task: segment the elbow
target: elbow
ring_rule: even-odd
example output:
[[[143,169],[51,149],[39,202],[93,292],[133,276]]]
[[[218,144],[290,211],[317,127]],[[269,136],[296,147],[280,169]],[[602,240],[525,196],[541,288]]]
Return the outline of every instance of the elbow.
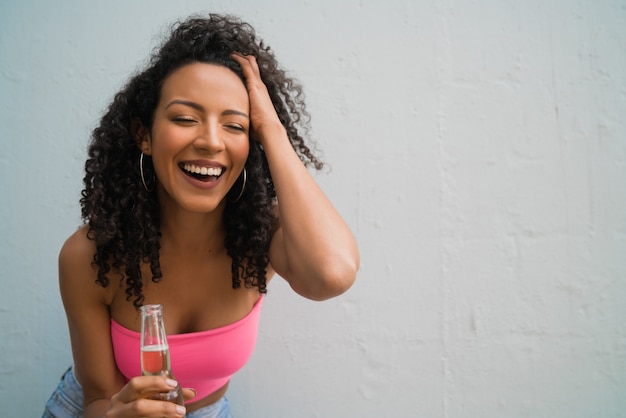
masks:
[[[356,264],[346,266],[340,270],[333,272],[326,277],[326,283],[327,293],[325,299],[329,299],[333,297],[339,296],[349,290],[355,282],[358,270],[358,265]]]
[[[308,280],[301,283],[294,283],[290,282],[291,287],[299,294],[308,299],[316,301],[324,301],[338,296],[346,292],[355,282],[359,266],[358,260],[352,263],[345,263],[341,265],[328,266],[313,277]]]

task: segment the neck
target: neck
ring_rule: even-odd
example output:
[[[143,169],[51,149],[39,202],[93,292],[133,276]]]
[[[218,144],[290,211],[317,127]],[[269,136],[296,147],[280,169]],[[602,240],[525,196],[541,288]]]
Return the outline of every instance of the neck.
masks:
[[[209,253],[216,253],[223,250],[226,233],[223,223],[223,205],[221,205],[210,213],[195,213],[178,210],[173,211],[162,208],[161,219],[161,241],[162,251],[167,251],[173,253],[179,253],[187,255],[205,255]]]

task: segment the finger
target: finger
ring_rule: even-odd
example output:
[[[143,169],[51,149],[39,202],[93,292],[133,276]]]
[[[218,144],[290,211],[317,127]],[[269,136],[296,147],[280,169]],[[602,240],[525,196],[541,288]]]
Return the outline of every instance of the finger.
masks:
[[[197,393],[194,388],[183,388],[183,394],[185,401],[188,401],[196,397]]]
[[[260,79],[260,70],[256,58],[252,55],[244,55],[240,53],[236,52],[231,54],[231,58],[238,62],[241,67],[243,72],[246,79],[255,78]]]
[[[107,417],[143,417],[147,418],[176,417],[184,417],[186,412],[186,408],[171,402],[141,398],[129,403],[115,405],[112,409],[107,412]]]
[[[116,396],[116,400],[123,403],[128,403],[140,398],[144,398],[159,392],[168,392],[177,386],[177,381],[161,376],[139,376],[131,379]]]
[[[230,56],[237,62],[238,62],[242,70],[245,80],[245,84],[251,96],[257,95],[263,105],[271,104],[271,100],[267,94],[268,91],[266,86],[261,77],[259,67],[255,57],[251,55],[244,55],[240,53],[234,53]]]

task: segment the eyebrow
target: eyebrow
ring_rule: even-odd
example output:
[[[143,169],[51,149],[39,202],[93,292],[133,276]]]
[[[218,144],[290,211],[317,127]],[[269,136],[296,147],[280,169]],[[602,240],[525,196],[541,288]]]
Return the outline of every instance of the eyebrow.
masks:
[[[165,106],[165,109],[167,109],[173,105],[179,104],[190,107],[196,110],[203,112],[205,111],[205,108],[201,105],[195,102],[186,100],[178,99],[174,99]],[[228,109],[224,111],[223,110],[222,115],[237,115],[242,116],[249,119],[249,115],[247,113],[233,109]]]

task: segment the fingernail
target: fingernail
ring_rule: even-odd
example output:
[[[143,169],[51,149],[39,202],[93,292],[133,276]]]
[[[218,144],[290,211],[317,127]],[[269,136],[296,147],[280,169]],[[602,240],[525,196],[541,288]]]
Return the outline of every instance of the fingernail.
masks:
[[[182,416],[184,416],[186,412],[186,408],[182,406],[177,405],[176,408],[176,412]]]
[[[169,378],[166,378],[166,384],[169,386],[174,388],[177,387],[178,384],[177,381],[174,380]]]

